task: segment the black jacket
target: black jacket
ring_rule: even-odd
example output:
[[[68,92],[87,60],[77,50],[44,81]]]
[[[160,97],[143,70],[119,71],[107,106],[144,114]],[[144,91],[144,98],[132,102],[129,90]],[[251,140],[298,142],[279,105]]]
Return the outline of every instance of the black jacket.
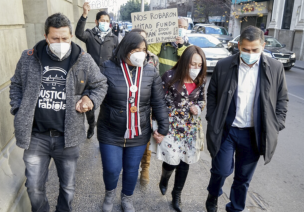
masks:
[[[278,132],[285,128],[285,122],[287,110],[288,94],[283,65],[279,62],[262,54],[261,59],[260,81],[261,119],[261,132],[259,132],[261,137],[261,146],[260,153],[264,155],[265,163],[266,165],[270,161],[274,153],[277,143]],[[240,56],[237,54],[220,60],[217,64],[212,75],[208,89],[207,96],[207,109],[206,120],[208,121],[207,128],[207,136],[206,134],[208,150],[213,158],[216,156],[220,148],[225,122],[229,108],[238,84],[238,72]]]
[[[158,123],[158,132],[163,135],[167,135],[169,127],[168,111],[166,106],[161,78],[156,71],[155,67],[149,64],[145,64],[143,68],[143,74],[142,78],[139,108],[140,114],[140,124],[142,132],[142,135],[131,139],[124,139],[124,135],[126,130],[126,125],[127,87],[123,73],[120,64],[111,59],[103,63],[101,67],[101,72],[107,77],[108,91],[106,96],[101,106],[97,127],[97,135],[99,142],[124,147],[130,147],[143,145],[147,144],[151,136],[151,127],[150,120],[151,106],[152,108],[153,114]],[[133,79],[134,83],[135,72],[134,70]]]
[[[102,41],[99,37],[96,30],[93,27],[92,31],[90,28],[85,31],[85,28],[86,20],[82,15],[77,24],[76,31],[75,30],[76,37],[82,41],[86,44],[87,51],[93,58],[96,63],[96,64],[100,66],[103,62],[111,58],[113,50],[118,46],[118,38],[110,31],[108,35],[106,35],[104,40],[102,43]]]
[[[119,25],[115,26],[117,25],[113,26],[112,31],[112,33],[116,35],[117,37],[120,31]],[[116,29],[116,33],[115,31]]]

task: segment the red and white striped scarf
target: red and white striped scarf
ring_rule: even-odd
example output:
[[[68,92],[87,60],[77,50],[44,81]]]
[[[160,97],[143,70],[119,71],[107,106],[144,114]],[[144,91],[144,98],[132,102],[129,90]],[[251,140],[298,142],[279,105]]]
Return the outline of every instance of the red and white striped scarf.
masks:
[[[124,61],[121,61],[121,66],[127,86],[127,108],[126,112],[127,116],[127,127],[124,138],[129,139],[134,138],[134,136],[138,136],[142,134],[140,124],[139,106],[140,96],[140,92],[142,77],[143,68],[141,67],[137,67],[136,72],[135,80],[135,84],[133,84],[132,79],[130,75],[129,69],[127,65]],[[134,107],[136,108],[136,112],[135,112],[131,110],[135,108]],[[136,86],[136,90],[135,92],[134,86]]]

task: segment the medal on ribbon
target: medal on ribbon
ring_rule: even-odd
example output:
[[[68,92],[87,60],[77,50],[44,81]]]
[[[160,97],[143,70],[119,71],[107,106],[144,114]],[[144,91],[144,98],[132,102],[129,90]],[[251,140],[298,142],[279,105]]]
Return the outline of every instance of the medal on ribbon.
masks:
[[[123,72],[127,87],[127,124],[126,122],[127,127],[124,138],[129,139],[131,139],[142,134],[141,132],[140,123],[139,108],[140,94],[140,90],[142,78],[142,67],[137,67],[136,70],[135,82],[133,83],[127,64],[123,61],[121,61],[121,67]]]

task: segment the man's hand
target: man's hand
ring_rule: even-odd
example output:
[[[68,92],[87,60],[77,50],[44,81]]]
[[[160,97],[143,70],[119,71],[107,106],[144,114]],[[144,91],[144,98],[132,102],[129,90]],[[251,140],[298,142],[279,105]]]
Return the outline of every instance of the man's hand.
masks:
[[[90,7],[89,2],[85,2],[83,6],[83,17],[86,18],[87,18],[88,12],[90,11]]]
[[[92,110],[94,106],[92,101],[88,98],[90,97],[84,96],[77,102],[76,106],[76,110],[81,113],[82,113]]]
[[[176,44],[184,44],[184,41],[182,37],[177,36],[176,39]]]
[[[190,108],[190,113],[193,115],[198,115],[198,110],[196,106],[194,105],[193,104]]]
[[[157,131],[154,131],[153,136],[157,143],[160,144],[164,138],[164,135],[159,134]]]

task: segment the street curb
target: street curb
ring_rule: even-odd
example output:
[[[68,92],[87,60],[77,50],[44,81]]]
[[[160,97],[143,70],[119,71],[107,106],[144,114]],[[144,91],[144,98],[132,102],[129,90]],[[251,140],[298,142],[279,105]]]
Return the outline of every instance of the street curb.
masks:
[[[303,67],[295,66],[293,67],[299,69],[304,70],[304,68]]]

